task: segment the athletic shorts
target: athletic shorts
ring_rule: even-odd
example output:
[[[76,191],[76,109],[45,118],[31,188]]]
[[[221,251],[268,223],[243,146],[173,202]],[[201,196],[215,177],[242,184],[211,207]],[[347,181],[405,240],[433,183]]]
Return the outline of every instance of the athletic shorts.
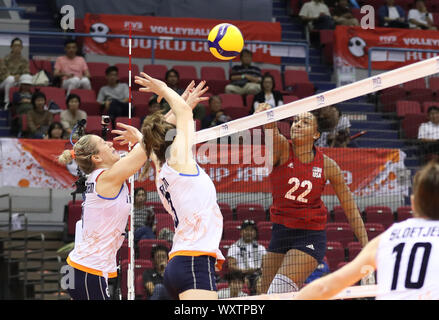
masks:
[[[74,271],[74,287],[69,286],[67,290],[69,294],[73,300],[110,300],[107,289],[107,281],[104,277],[96,275],[91,274],[77,269],[76,268],[72,268]]]
[[[215,279],[215,267],[216,259],[213,257],[205,255],[201,256],[174,256],[168,263],[165,270],[163,283],[172,299],[179,300],[179,294],[190,289],[200,289],[213,291],[217,291]]]
[[[303,252],[311,256],[316,259],[318,263],[322,262],[326,253],[326,230],[310,230],[289,228],[280,224],[273,223],[271,240],[268,249],[269,252],[286,254],[291,249],[295,249]]]

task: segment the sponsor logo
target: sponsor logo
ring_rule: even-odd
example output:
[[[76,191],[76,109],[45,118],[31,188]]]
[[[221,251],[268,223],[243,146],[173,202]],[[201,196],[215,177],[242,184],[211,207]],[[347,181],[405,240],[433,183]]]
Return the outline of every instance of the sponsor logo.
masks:
[[[325,104],[325,99],[324,95],[320,95],[318,96],[317,97],[317,105],[319,106]]]
[[[379,88],[382,86],[382,81],[381,77],[376,77],[372,79],[373,85],[373,87],[374,89]]]
[[[313,173],[313,177],[316,178],[321,178],[322,170],[322,168],[318,167],[313,167],[312,171]]]

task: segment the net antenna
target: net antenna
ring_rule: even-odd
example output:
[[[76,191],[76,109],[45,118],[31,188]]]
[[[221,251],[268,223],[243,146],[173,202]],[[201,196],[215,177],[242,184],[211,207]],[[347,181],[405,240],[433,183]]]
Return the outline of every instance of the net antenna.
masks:
[[[128,180],[130,193],[131,203],[131,208],[128,220],[128,259],[127,282],[127,290],[128,288],[127,299],[130,300],[135,300],[135,294],[134,263],[135,265],[134,256],[134,221],[133,217],[134,201],[134,174]],[[128,102],[129,106],[128,111],[129,125],[132,125],[132,84],[131,86],[132,76],[132,27],[130,23],[129,28],[129,69],[128,73],[129,77],[129,100]],[[132,149],[131,144],[128,144],[128,152]]]

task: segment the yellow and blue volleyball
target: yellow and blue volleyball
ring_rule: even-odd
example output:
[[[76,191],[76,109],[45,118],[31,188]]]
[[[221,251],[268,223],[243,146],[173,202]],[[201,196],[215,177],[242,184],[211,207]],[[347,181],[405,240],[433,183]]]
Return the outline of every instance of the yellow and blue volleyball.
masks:
[[[219,59],[224,60],[230,60],[234,58],[239,55],[243,48],[244,44],[244,40],[241,31],[235,26],[231,24],[227,23],[217,24],[214,28],[212,28],[208,36],[208,41],[209,49],[213,56]]]

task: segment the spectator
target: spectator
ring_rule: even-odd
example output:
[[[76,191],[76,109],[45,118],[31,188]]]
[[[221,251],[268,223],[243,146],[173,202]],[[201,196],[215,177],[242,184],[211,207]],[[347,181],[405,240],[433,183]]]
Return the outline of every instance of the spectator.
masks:
[[[4,108],[6,109],[10,103],[9,98],[9,91],[11,87],[18,83],[21,75],[28,74],[30,75],[29,64],[28,59],[24,58],[22,55],[23,44],[21,39],[15,37],[11,42],[11,50],[9,54],[5,56],[0,65],[0,89],[4,91]]]
[[[202,127],[203,129],[211,127],[230,121],[230,117],[224,114],[224,110],[222,108],[222,100],[220,96],[216,95],[215,96],[211,96],[209,99],[209,114],[205,116],[202,122]]]
[[[146,197],[146,193],[142,186],[134,189],[134,206],[133,211],[134,221],[134,228],[135,232],[134,237],[135,242],[136,242],[142,239],[156,239],[155,230],[155,225],[156,223],[153,208],[145,205]]]
[[[242,291],[244,284],[244,275],[242,272],[238,271],[232,271],[224,276],[228,283],[228,287],[222,289],[218,291],[218,298],[221,299],[225,299],[238,297],[242,297],[249,296],[244,292]]]
[[[413,29],[434,30],[438,30],[434,25],[432,13],[429,13],[423,0],[416,0],[415,3],[415,7],[416,8],[409,10],[408,17],[409,27]]]
[[[66,54],[57,58],[55,62],[54,69],[54,77],[60,77],[62,81],[61,87],[67,90],[67,95],[69,95],[71,90],[81,88],[91,90],[90,73],[86,62],[84,58],[80,56],[77,56],[78,46],[75,40],[70,39],[65,42],[64,48]]]
[[[173,238],[175,234],[175,232],[168,228],[165,227],[161,229],[158,235],[158,239],[160,240],[164,240],[168,241],[171,246],[173,242]]]
[[[48,129],[53,120],[53,114],[47,110],[46,101],[46,96],[41,92],[38,91],[33,94],[31,102],[34,108],[27,113],[27,118],[29,133],[30,138],[41,139],[48,134]]]
[[[381,6],[378,11],[379,24],[383,27],[396,28],[408,28],[409,26],[405,18],[406,14],[403,8],[395,4],[395,0],[386,0],[386,4]]]
[[[120,117],[128,117],[129,105],[128,103],[129,99],[129,88],[127,84],[119,82],[119,78],[118,69],[116,66],[111,66],[106,69],[106,75],[107,85],[100,88],[97,99],[97,102],[101,104],[103,108],[104,112],[102,113],[106,113],[110,116],[112,123],[114,129],[115,126],[115,118]]]
[[[299,13],[299,15],[303,22],[311,29],[319,29],[317,30],[326,29],[334,29],[335,25],[330,13],[328,6],[321,0],[314,0],[304,3]]]
[[[165,269],[167,264],[168,258],[168,254],[169,250],[165,246],[159,245],[152,248],[151,257],[155,268],[145,270],[143,274],[143,280],[147,295],[148,295],[150,300],[170,300],[169,295],[163,283],[163,277]]]
[[[242,271],[246,279],[249,283],[248,288],[254,288],[255,281],[261,270],[262,262],[262,258],[266,253],[266,248],[257,242],[257,230],[256,223],[252,220],[244,220],[241,226],[241,238],[237,241],[229,248],[227,256],[228,260],[228,266],[231,271]]]
[[[424,163],[428,162],[428,158],[432,157],[437,159],[439,154],[439,107],[435,106],[430,106],[427,111],[429,121],[421,124],[418,130],[418,138],[421,142],[420,147],[421,157]]]
[[[43,138],[48,139],[64,139],[68,138],[67,135],[67,133],[60,122],[52,122],[48,129],[48,135]]]
[[[357,26],[359,26],[359,21],[355,18],[349,5],[348,0],[339,0],[333,11],[332,15],[336,25]]]
[[[32,101],[31,103],[32,95],[32,75],[25,74],[20,76],[19,83],[19,90],[13,94],[12,105],[15,114],[20,115],[25,114],[32,109]]]
[[[60,115],[61,122],[65,131],[70,135],[72,131],[74,126],[76,125],[78,121],[83,119],[87,120],[87,115],[85,111],[79,109],[80,107],[81,101],[79,96],[75,94],[68,94],[66,101],[67,110],[63,110]]]
[[[274,78],[271,74],[267,73],[262,77],[261,86],[261,91],[257,94],[255,96],[253,101],[251,113],[254,113],[254,111],[260,103],[266,103],[270,105],[274,108],[278,106],[283,105],[283,97],[281,92],[274,90],[275,84]]]
[[[335,111],[330,109],[335,109],[338,115],[338,121],[336,127],[332,131],[328,132],[322,132],[320,138],[316,142],[316,146],[323,147],[346,147],[350,142],[350,130],[351,124],[347,116],[342,114],[340,110],[337,106],[331,106],[322,109],[323,115],[324,117],[325,112],[331,113]]]
[[[179,80],[180,80],[178,71],[174,69],[170,69],[166,72],[165,77],[165,81],[169,87],[175,91],[180,95],[184,94],[184,89],[180,88],[179,85]],[[199,104],[197,104],[193,110],[193,118],[202,121],[205,116],[205,109],[203,105]],[[163,114],[166,114],[170,109],[170,107],[168,103],[165,99],[162,99],[161,104],[161,108],[163,112]]]
[[[251,65],[252,63],[252,52],[246,48],[241,51],[240,57],[241,65],[237,65],[233,66],[231,72],[230,77],[231,83],[225,86],[225,93],[230,93],[243,95],[250,94],[256,94],[260,92],[261,88],[260,84],[261,82],[261,71],[259,67]]]

